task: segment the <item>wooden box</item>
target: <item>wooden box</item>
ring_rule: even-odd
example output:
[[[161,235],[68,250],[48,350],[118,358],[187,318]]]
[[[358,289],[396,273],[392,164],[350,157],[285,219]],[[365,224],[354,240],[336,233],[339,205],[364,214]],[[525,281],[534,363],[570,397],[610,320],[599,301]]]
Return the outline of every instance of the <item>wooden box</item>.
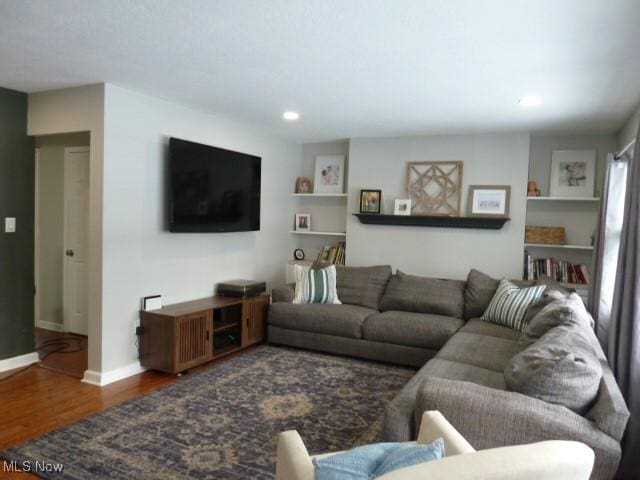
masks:
[[[565,228],[562,227],[525,226],[525,242],[535,244],[547,244],[564,245],[566,242]]]

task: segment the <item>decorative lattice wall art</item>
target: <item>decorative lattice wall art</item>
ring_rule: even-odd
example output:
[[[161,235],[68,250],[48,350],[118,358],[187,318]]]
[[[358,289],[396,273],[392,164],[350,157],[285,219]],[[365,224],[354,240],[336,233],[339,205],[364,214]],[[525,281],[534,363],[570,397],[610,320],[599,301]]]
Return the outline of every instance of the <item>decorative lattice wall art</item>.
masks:
[[[412,202],[412,214],[419,215],[433,215],[460,216],[463,161],[422,161],[420,162],[409,162],[407,168],[407,190]]]

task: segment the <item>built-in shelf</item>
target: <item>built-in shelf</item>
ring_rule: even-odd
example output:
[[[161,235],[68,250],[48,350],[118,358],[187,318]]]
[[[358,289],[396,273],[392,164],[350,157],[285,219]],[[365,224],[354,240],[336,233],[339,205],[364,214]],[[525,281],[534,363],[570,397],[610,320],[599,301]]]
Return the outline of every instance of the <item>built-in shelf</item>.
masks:
[[[301,193],[294,193],[290,195],[296,197],[329,197],[340,198],[344,198],[348,197],[348,194],[334,194],[314,193],[309,194]]]
[[[293,234],[304,235],[310,235],[327,236],[344,237],[346,236],[346,232],[334,232],[312,231],[297,231],[293,230],[289,232]]]
[[[527,201],[538,202],[550,201],[553,202],[599,202],[601,198],[597,197],[557,197],[542,196],[538,197],[527,197]]]
[[[525,248],[538,248],[559,249],[582,250],[586,250],[588,251],[593,250],[594,246],[582,245],[576,245],[548,244],[524,243]]]
[[[364,224],[403,226],[434,227],[453,228],[492,229],[497,230],[502,228],[509,218],[486,217],[460,217],[432,216],[412,215],[408,216],[400,215],[392,215],[356,213],[354,215]]]

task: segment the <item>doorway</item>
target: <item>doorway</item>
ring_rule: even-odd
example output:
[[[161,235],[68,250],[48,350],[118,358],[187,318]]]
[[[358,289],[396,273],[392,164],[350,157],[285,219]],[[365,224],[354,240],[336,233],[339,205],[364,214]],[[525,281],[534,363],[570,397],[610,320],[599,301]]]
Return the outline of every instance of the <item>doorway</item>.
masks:
[[[88,300],[88,281],[87,258],[89,231],[88,217],[89,211],[89,133],[36,137],[35,214],[34,234],[35,238],[35,307],[36,345],[41,361],[40,366],[81,378],[87,368]]]

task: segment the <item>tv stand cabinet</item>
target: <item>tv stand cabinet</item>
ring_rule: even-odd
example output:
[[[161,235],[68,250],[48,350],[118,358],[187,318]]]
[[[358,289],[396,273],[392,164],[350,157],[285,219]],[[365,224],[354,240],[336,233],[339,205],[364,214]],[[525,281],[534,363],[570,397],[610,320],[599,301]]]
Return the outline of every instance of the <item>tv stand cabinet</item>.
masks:
[[[166,306],[157,310],[140,312],[142,332],[139,345],[140,364],[144,367],[170,373],[178,373],[266,340],[266,318],[271,296],[264,294],[255,297],[243,298],[216,296]]]

